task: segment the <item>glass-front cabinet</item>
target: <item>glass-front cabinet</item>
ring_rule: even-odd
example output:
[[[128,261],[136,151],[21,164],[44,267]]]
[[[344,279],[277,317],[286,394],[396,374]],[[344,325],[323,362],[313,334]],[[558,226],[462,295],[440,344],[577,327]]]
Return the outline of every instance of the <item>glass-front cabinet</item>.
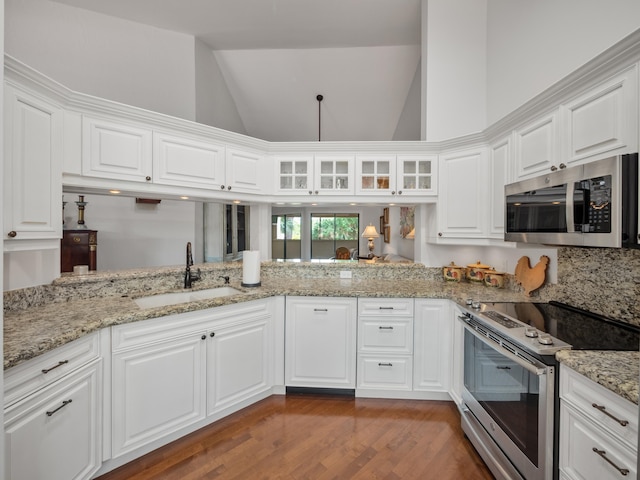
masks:
[[[288,195],[308,195],[313,193],[313,155],[299,155],[295,156],[282,156],[276,157],[276,169],[277,174],[276,183],[276,190],[279,194]]]
[[[437,156],[410,154],[392,155],[359,155],[356,160],[356,194],[363,195],[430,195],[437,194],[436,186],[437,182]]]
[[[280,155],[276,157],[276,193],[282,195],[350,195],[354,194],[353,181],[353,155],[326,154],[320,155],[302,155]]]
[[[315,169],[314,182],[314,194],[346,195],[350,195],[354,193],[353,182],[353,171],[354,157],[351,155],[316,155],[314,165]]]

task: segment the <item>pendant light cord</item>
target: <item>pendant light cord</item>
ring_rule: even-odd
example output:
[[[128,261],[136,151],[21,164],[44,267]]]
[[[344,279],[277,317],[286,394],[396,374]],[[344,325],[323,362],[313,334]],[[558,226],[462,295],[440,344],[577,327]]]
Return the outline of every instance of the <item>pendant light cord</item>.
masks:
[[[320,95],[315,96],[318,102],[318,141],[321,141],[321,103],[323,99],[323,95],[318,94]]]

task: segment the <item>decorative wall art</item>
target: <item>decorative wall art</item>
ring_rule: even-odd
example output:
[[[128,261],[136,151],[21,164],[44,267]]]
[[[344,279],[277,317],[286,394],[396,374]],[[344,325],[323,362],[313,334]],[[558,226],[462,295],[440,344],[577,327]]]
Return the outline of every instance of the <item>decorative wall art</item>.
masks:
[[[383,216],[380,217],[381,225],[380,232],[383,232],[383,237],[384,243],[390,243],[390,236],[389,213],[389,208],[385,207],[383,210]]]
[[[415,207],[400,207],[400,233],[402,238],[406,238],[408,234],[412,231],[414,227],[414,223]]]

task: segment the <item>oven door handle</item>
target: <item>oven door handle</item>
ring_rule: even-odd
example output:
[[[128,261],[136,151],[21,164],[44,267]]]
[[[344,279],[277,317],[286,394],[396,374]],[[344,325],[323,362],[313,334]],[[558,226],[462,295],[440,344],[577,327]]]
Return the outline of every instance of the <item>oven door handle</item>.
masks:
[[[516,355],[504,348],[498,349],[499,344],[496,344],[491,340],[478,333],[470,326],[466,323],[462,323],[466,329],[484,343],[494,349],[498,353],[513,361],[530,372],[538,376],[546,375],[547,371],[547,366],[538,362],[537,364],[528,361]],[[540,367],[536,365],[543,365]]]

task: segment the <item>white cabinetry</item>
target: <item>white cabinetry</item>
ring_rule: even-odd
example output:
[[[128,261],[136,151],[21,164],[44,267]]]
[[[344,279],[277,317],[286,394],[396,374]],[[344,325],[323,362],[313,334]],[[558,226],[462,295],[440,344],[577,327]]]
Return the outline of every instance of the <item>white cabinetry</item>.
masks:
[[[633,67],[609,79],[562,107],[566,119],[563,126],[566,133],[566,149],[563,154],[568,162],[580,162],[620,153],[628,153],[637,151],[638,131],[638,68],[635,64]]]
[[[141,125],[126,123],[122,120],[101,118],[84,115],[82,130],[82,174],[86,176],[143,182],[149,182],[153,179],[152,170],[152,130]]]
[[[70,480],[90,479],[99,468],[102,460],[102,361],[99,355],[98,332],[49,353],[6,371],[7,388],[5,392],[5,458],[3,476],[6,480],[30,480],[35,479]]]
[[[353,181],[354,177],[354,156],[350,154],[283,154],[275,156],[276,181],[275,194],[282,195],[353,195],[354,191]]]
[[[322,155],[315,155],[314,162],[314,194],[329,195],[353,195],[354,191],[353,183],[354,179],[353,164],[354,166],[354,156],[347,154],[324,154]]]
[[[601,480],[637,477],[638,421],[637,406],[610,391],[562,364],[560,371],[560,454],[559,459],[560,479]]]
[[[180,432],[203,425],[207,416],[212,420],[270,394],[274,373],[273,346],[273,299],[265,299],[113,327],[113,458],[143,447],[159,445],[173,439]]]
[[[389,395],[396,396],[398,391],[411,391],[413,370],[413,335],[414,299],[362,298],[358,300],[358,339],[357,396],[385,397]]]
[[[280,195],[304,195],[313,194],[313,154],[307,155],[300,154],[287,156],[281,155],[275,157],[276,179],[276,193]]]
[[[4,128],[5,135],[4,160],[4,206],[5,250],[16,250],[29,248],[23,240],[57,240],[61,238],[62,224],[62,175],[63,135],[63,113],[61,108],[36,95],[8,83],[5,87]]]
[[[356,356],[357,302],[355,298],[309,297],[286,297],[285,376],[286,386],[351,389],[355,388],[356,374]]]
[[[559,130],[558,109],[539,118],[520,128],[515,131],[515,180],[517,180],[540,173],[566,167],[566,162],[559,161],[559,153],[560,149],[559,142]]]
[[[356,160],[356,195],[365,195],[399,196],[424,195],[433,195],[437,193],[436,184],[436,171],[437,160],[436,156],[406,154],[402,155],[389,154],[385,155],[357,155]]]
[[[449,300],[415,299],[414,353],[414,372],[413,387],[414,391],[423,391],[435,394],[432,398],[449,399],[448,393],[451,387],[452,343],[452,329],[453,324],[450,313]]]
[[[260,152],[254,150],[234,148],[227,145],[225,159],[225,184],[220,187],[236,193],[249,193],[253,194],[264,193],[268,193],[265,189],[267,185],[266,179],[270,170],[268,163],[267,157]]]
[[[469,150],[446,154],[440,157],[439,180],[440,184],[437,208],[437,243],[445,243],[459,239],[485,238],[487,234],[487,229],[489,205],[488,194],[488,167],[487,152],[485,148],[478,148]]]
[[[489,190],[487,194],[489,197],[489,217],[488,234],[489,238],[504,239],[505,208],[505,192],[504,187],[508,182],[511,146],[511,136],[494,143],[490,146],[489,167]]]

